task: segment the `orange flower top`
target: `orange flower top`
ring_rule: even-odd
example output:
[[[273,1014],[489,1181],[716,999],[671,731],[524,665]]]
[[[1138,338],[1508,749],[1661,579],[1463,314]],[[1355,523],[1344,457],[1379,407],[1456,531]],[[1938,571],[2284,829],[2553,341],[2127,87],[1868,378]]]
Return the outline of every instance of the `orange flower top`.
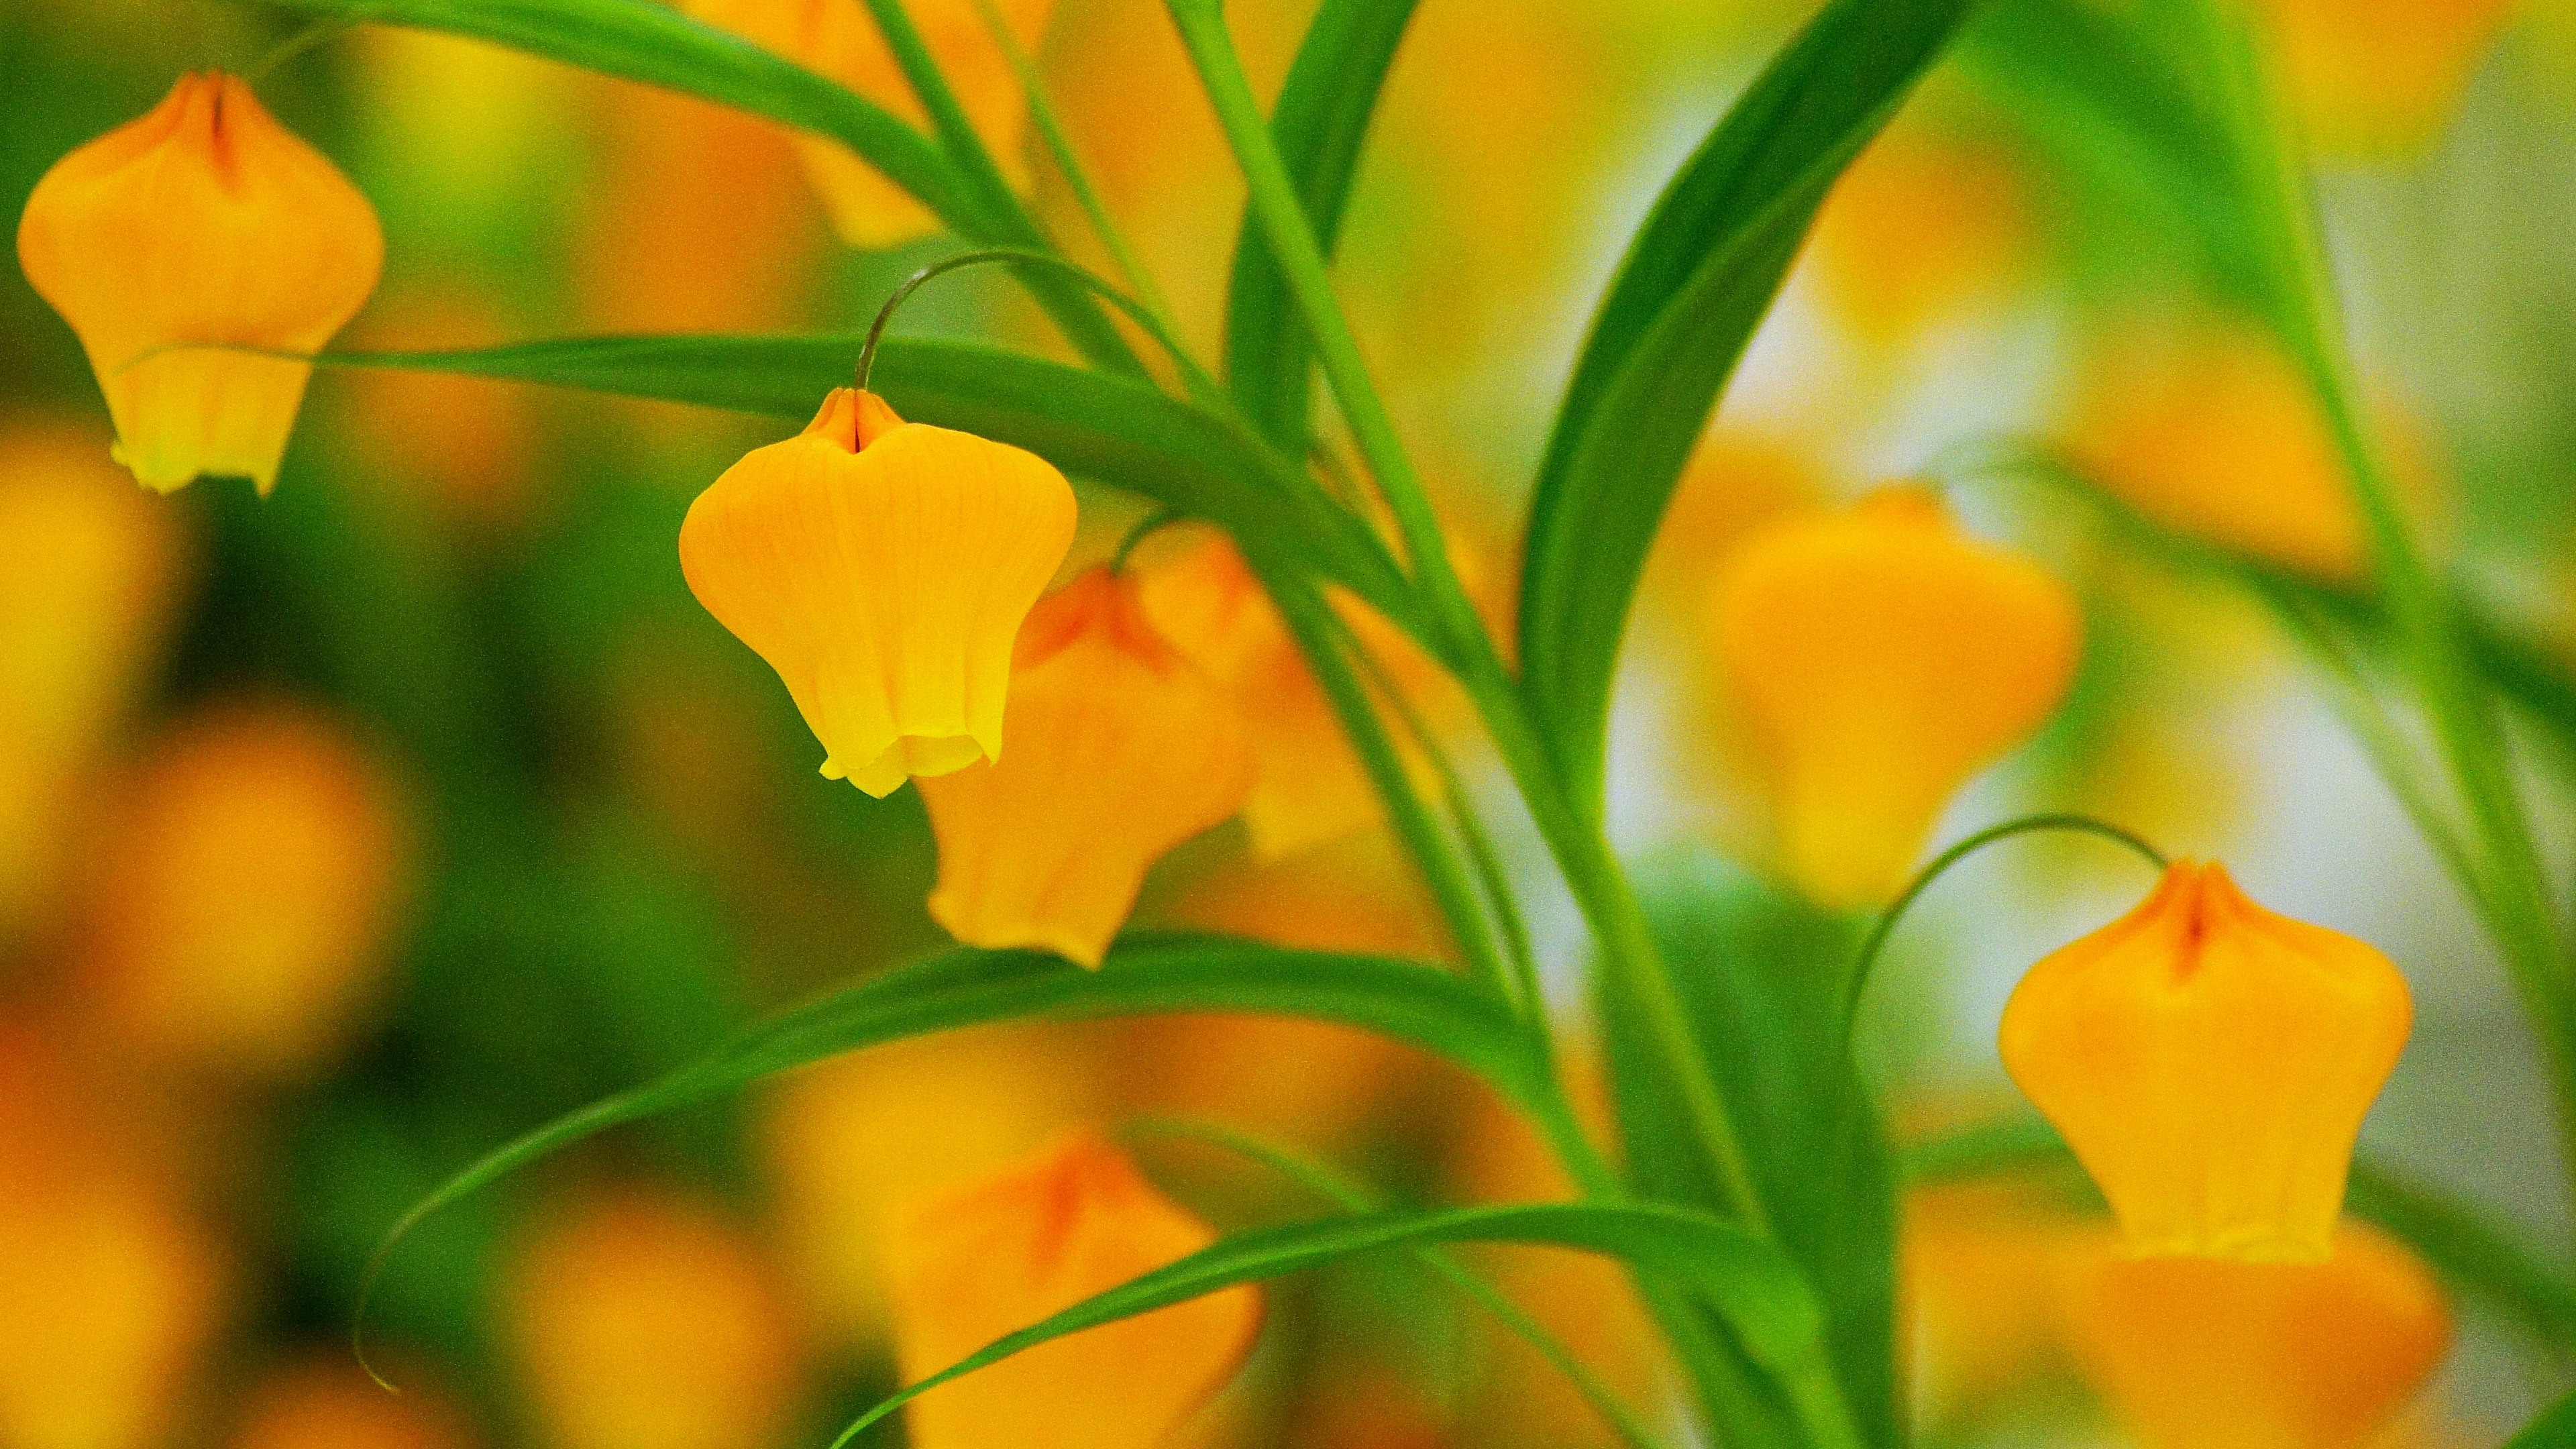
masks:
[[[308,354],[321,348],[362,306],[382,271],[383,236],[372,205],[323,155],[279,125],[242,80],[216,72],[185,75],[154,111],[71,152],[48,171],[29,198],[18,232],[19,255],[30,284],[74,327],[98,378],[120,435],[118,455],[142,482],[166,493],[204,474],[250,477],[264,493],[273,485],[311,367],[299,361],[206,349],[157,351],[186,344],[233,344]]]
[[[1156,631],[1143,612],[1134,578],[1095,567],[1034,608],[1021,634],[1012,684],[1015,748],[1007,760],[973,766],[920,786],[940,848],[940,879],[928,902],[931,914],[963,942],[988,947],[1036,946],[1096,968],[1132,906],[1149,867],[1169,849],[1234,815],[1252,786],[1253,759],[1243,724],[1217,689]]]
[[[2412,1021],[2405,980],[2385,956],[2362,941],[2265,910],[2244,896],[2220,865],[2181,860],[2131,914],[2041,960],[2015,989],[2002,1018],[2000,1048],[2007,1071],[2058,1128],[2111,1204],[2133,1255],[2231,1258],[2251,1262],[2319,1262],[2330,1253],[2351,1153],[2362,1119],[2403,1048]]]
[[[2083,1373],[2145,1449],[2341,1449],[2376,1443],[2446,1356],[2454,1326],[2444,1293],[2431,1272],[2406,1249],[2374,1229],[2349,1221],[2331,1234],[2331,1256],[2314,1264],[2257,1264],[2193,1258],[2126,1259],[2101,1251],[2069,1275],[2066,1306],[2069,1330]]]
[[[907,1382],[927,1377],[1021,1327],[1211,1245],[1215,1232],[1151,1186],[1123,1152],[1096,1134],[1083,1132],[1029,1163],[926,1206],[889,1237],[900,1367]],[[1055,1340],[927,1393],[908,1407],[911,1441],[922,1449],[986,1449],[1004,1444],[1039,1449],[1158,1449],[1232,1376],[1250,1350],[1261,1317],[1258,1291],[1245,1285]]]
[[[1966,780],[2037,729],[2058,706],[2071,684],[2081,640],[2081,615],[2069,590],[2033,562],[1960,533],[1929,489],[1885,489],[1844,514],[1784,519],[1744,543],[1719,572],[1706,617],[1720,680],[1752,740],[1777,818],[1782,864],[1790,879],[1817,902],[1842,908],[1883,903],[1900,889],[1945,802]]]
[[[826,753],[822,773],[883,797],[910,777],[945,774],[999,756],[1014,637],[1072,542],[1077,509],[1071,487],[1057,470],[1033,454],[969,434],[903,421],[876,395],[841,388],[800,435],[750,452],[697,498],[683,523],[678,547],[688,584],[712,614],[776,669]]]

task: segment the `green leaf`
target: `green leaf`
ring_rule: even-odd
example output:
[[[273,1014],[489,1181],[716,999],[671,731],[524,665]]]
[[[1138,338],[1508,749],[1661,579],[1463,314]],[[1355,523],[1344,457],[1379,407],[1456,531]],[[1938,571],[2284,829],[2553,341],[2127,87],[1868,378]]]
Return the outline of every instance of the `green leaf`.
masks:
[[[1862,934],[1856,920],[1819,911],[1706,852],[1669,857],[1640,873],[1644,906],[1727,1100],[1736,1111],[1755,1184],[1781,1246],[1800,1267],[1821,1302],[1834,1367],[1865,1443],[1900,1443],[1895,1356],[1895,1199],[1887,1147],[1842,1035],[1844,990]],[[1726,1198],[1701,1168],[1649,1053],[1636,1047],[1632,1014],[1604,986],[1603,1012],[1615,1101],[1638,1190],[1653,1199],[1715,1210]]]
[[[1006,1337],[891,1397],[857,1421],[839,1442],[844,1443],[924,1392],[1048,1340],[1250,1282],[1261,1281],[1382,1249],[1475,1241],[1554,1245],[1619,1258],[1685,1286],[1728,1323],[1750,1355],[1806,1402],[1824,1373],[1818,1314],[1794,1266],[1756,1235],[1704,1215],[1650,1205],[1536,1204],[1368,1214],[1249,1231],[1105,1292]],[[1829,1413],[1817,1434],[1819,1444],[1836,1443]]]
[[[1020,1019],[1074,1020],[1126,1015],[1203,1011],[1254,1012],[1328,1020],[1372,1030],[1442,1054],[1524,1104],[1545,1092],[1547,1066],[1533,1052],[1528,1035],[1504,1003],[1439,968],[1393,959],[1284,950],[1254,942],[1213,937],[1146,937],[1123,942],[1097,972],[1039,953],[960,950],[866,980],[756,1025],[688,1067],[570,1113],[494,1150],[450,1178],[403,1216],[377,1253],[378,1265],[408,1231],[432,1213],[529,1162],[609,1128],[715,1098],[764,1077],[863,1047],[983,1023]]]
[[[2528,1424],[2504,1445],[2504,1449],[2576,1449],[2576,1394],[2570,1394]]]
[[[1362,148],[1386,76],[1417,0],[1325,0],[1312,23],[1272,111],[1271,130],[1319,246],[1328,258],[1333,254]],[[1229,387],[1256,426],[1277,444],[1303,453],[1307,437],[1313,351],[1286,278],[1248,206],[1239,233],[1229,293],[1226,335],[1226,370]]]
[[[2354,1159],[2345,1208],[2402,1240],[2454,1285],[2520,1322],[2547,1343],[2562,1349],[2576,1347],[2576,1286],[2479,1213],[2363,1155]],[[1904,1148],[1899,1161],[1908,1184],[1927,1184],[2015,1173],[2054,1172],[2083,1182],[2081,1168],[2048,1123],[2035,1117],[2011,1117],[1966,1128]]]
[[[1613,673],[1636,584],[1671,492],[1729,377],[1776,293],[1814,214],[1840,172],[1873,137],[1945,45],[1975,0],[1832,0],[1737,103],[1670,183],[1635,238],[1596,316],[1554,425],[1537,480],[1522,572],[1519,634],[1525,691],[1582,803],[1597,816],[1603,784],[1606,720]]]
[[[840,141],[962,233],[980,236],[984,227],[967,212],[953,165],[928,139],[880,107],[837,84],[741,39],[647,0],[273,0],[287,8],[359,22],[390,23],[472,36],[590,70],[696,95]]]
[[[871,381],[906,418],[976,433],[1037,452],[1067,472],[1126,489],[1222,525],[1251,551],[1339,581],[1419,638],[1419,608],[1386,554],[1353,516],[1329,503],[1304,475],[1286,467],[1235,425],[1147,385],[971,342],[892,338],[882,342]],[[832,387],[850,385],[859,336],[662,336],[565,339],[456,351],[332,353],[316,360],[329,365],[452,372],[681,402],[805,421]]]

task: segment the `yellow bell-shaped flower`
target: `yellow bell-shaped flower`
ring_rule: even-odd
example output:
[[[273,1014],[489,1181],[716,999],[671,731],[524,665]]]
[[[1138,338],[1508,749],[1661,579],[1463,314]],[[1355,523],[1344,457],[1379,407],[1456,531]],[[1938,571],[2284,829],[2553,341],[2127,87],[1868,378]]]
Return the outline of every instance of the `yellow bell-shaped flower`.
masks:
[[[929,120],[862,0],[682,0],[686,13],[831,79],[918,127]],[[980,0],[908,0],[906,11],[970,122],[1011,185],[1025,187],[1026,98],[1019,77],[979,13]],[[852,247],[885,248],[935,232],[941,225],[929,209],[838,141],[797,131],[796,150],[839,238]],[[995,0],[996,11],[1024,55],[1037,50],[1056,0]]]
[[[1841,908],[1882,903],[1899,890],[1946,801],[1966,780],[2038,728],[2063,698],[2071,682],[2082,636],[2079,610],[2068,589],[2034,563],[1960,533],[1928,489],[1884,490],[1845,514],[1784,520],[1748,539],[1719,572],[1707,620],[1721,687],[1746,728],[1775,811],[1782,867],[1817,902]]]
[[[2316,1264],[2256,1264],[2196,1258],[2125,1259],[2105,1250],[2071,1273],[2064,1311],[2081,1370],[2144,1449],[2343,1449],[2376,1443],[2444,1358],[2452,1338],[2452,1317],[2438,1281],[2406,1249],[2374,1230],[2349,1222],[2332,1235],[2332,1257]]]
[[[384,255],[381,227],[369,201],[323,155],[279,125],[242,80],[216,71],[184,75],[160,107],[66,155],[37,183],[17,233],[20,261],[31,286],[75,329],[100,383],[120,437],[116,455],[142,483],[167,493],[202,475],[249,477],[264,494],[272,487],[312,368],[305,362],[200,346],[218,343],[299,353],[317,352],[357,311],[376,285]]]
[[[942,428],[905,423],[876,395],[840,388],[800,435],[747,454],[694,501],[678,541],[684,575],[702,604],[778,672],[827,755],[822,771],[882,798],[912,776],[936,776],[999,757],[1015,635],[1071,544],[1077,510],[1071,487],[1053,466],[1021,449]]]
[[[1095,568],[1035,607],[1021,633],[1011,685],[1015,747],[1007,760],[974,765],[920,785],[939,849],[939,880],[928,901],[929,914],[963,943],[990,948],[1038,947],[1096,968],[1132,906],[1148,870],[1167,850],[1234,815],[1251,789],[1253,763],[1245,730],[1226,699],[1145,618],[1134,577]]]
[[[1212,1244],[1214,1231],[1152,1187],[1119,1148],[1085,1132],[1027,1164],[924,1207],[888,1239],[900,1369],[908,1383],[938,1372],[1004,1335]],[[920,1449],[1161,1449],[1234,1372],[1250,1349],[1261,1315],[1258,1291],[1245,1285],[1062,1337],[930,1391],[908,1405],[910,1441]]]
[[[2041,960],[2016,988],[2003,1013],[1999,1048],[2009,1073],[2065,1138],[2114,1209],[2132,1255],[2199,1256],[2258,1262],[2320,1262],[2331,1250],[2353,1144],[2366,1112],[2404,1047],[2413,1013],[2405,980],[2383,954],[2353,937],[2271,913],[2247,899],[2218,864],[2181,860],[2131,914]]]

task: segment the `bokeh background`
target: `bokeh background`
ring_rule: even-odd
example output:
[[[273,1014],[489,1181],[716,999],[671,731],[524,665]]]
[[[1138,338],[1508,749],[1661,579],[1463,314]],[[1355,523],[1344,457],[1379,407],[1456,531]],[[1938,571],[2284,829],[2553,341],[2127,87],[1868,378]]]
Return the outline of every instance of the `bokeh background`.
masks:
[[[443,1174],[517,1131],[682,1062],[762,1012],[942,945],[922,906],[934,863],[919,804],[828,783],[783,690],[689,598],[673,547],[688,499],[775,423],[469,380],[328,370],[317,379],[275,497],[221,480],[154,498],[109,462],[107,417],[69,329],[0,268],[0,1447],[30,1449],[778,1449],[820,1443],[892,1382],[874,1243],[890,1213],[1086,1122],[1186,1113],[1296,1142],[1413,1201],[1552,1196],[1563,1188],[1495,1103],[1428,1059],[1336,1029],[1227,1018],[977,1032],[873,1052],[570,1152],[434,1218],[391,1262],[371,1309],[371,1345],[402,1396],[369,1385],[346,1347],[357,1283],[379,1235]],[[2060,170],[1968,64],[1943,68],[1842,184],[1687,480],[1639,607],[1615,734],[1615,829],[1651,871],[1760,869],[1759,831],[1698,661],[1701,586],[1730,541],[1770,516],[1933,470],[2000,436],[2055,438],[2158,507],[2331,571],[2356,545],[2291,384],[2228,328],[2130,197]],[[2043,489],[1961,483],[1960,511],[2044,555],[2087,599],[2088,657],[2076,703],[2048,735],[1958,803],[1944,835],[2035,806],[2085,809],[2232,865],[2258,899],[2379,943],[2409,972],[2421,1017],[2366,1143],[2549,1243],[2570,1234],[2537,1067],[2492,951],[2294,657],[2233,593],[2120,547]],[[1476,577],[1501,596],[1526,479],[1592,302],[1661,180],[1804,13],[1788,0],[1426,0],[1395,68],[1342,248],[1344,293]],[[2359,352],[2426,527],[2520,628],[2576,646],[2568,531],[2576,457],[2576,17],[2541,5],[2281,3]],[[853,330],[946,240],[862,253],[836,244],[785,135],[710,106],[441,36],[363,29],[284,63],[259,90],[375,200],[390,240],[386,281],[343,343],[428,348],[592,332]],[[1201,1442],[1373,1449],[1606,1443],[1573,1396],[1518,1345],[1396,1263],[1360,1263],[1280,1287],[1256,1364],[1195,1431]],[[1953,876],[1898,941],[1868,1025],[1873,1064],[1906,1121],[2007,1103],[1990,1038],[2004,993],[2027,963],[2135,899],[2135,864],[2095,844],[2011,846]],[[1059,0],[1038,57],[1082,158],[1208,357],[1243,189],[1154,0]],[[0,210],[11,216],[55,157],[151,106],[185,68],[250,68],[293,29],[286,16],[210,0],[7,0],[0,8]],[[1364,808],[1314,823],[1315,844],[1264,862],[1229,825],[1164,865],[1143,914],[1307,944],[1442,954],[1437,921]],[[2108,1431],[2025,1324],[1926,1311],[1920,1361],[1935,1408],[2015,1385],[2006,1409],[1945,1419],[1949,1441],[2101,1442]],[[1659,1369],[1618,1274],[1553,1256],[1497,1254],[1488,1266],[1617,1384],[1648,1393]],[[2473,1315],[2416,1432],[2432,1443],[2493,1443],[2545,1390],[2510,1333]],[[1315,1209],[1237,1161],[1168,1141],[1142,1149],[1158,1175],[1219,1224]],[[1006,283],[964,274],[923,293],[896,325],[1058,348]],[[1516,840],[1569,1030],[1580,1033],[1580,925]],[[1257,81],[1276,84],[1311,6],[1248,0],[1229,9]],[[2008,1304],[2026,1287],[1972,1247],[1917,1259],[1972,1300]],[[1092,490],[1073,566],[1102,557],[1139,505]],[[2544,829],[2565,856],[2564,773],[2534,772]],[[1036,164],[1039,209],[1080,246],[1070,191]]]

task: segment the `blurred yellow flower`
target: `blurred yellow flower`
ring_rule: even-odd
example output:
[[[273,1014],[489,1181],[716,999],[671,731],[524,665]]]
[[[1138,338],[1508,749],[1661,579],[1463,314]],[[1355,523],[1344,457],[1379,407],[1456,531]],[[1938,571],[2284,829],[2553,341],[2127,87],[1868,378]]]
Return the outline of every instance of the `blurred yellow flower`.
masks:
[[[214,1240],[182,1206],[168,1174],[140,1148],[124,1117],[127,1101],[74,1086],[71,1066],[53,1044],[22,1024],[0,1023],[0,1286],[0,1441],[15,1449],[154,1449],[168,1443],[221,1323],[228,1268]]]
[[[777,1191],[775,1213],[796,1287],[813,1315],[848,1345],[869,1346],[884,1342],[891,1323],[881,1244],[889,1228],[928,1201],[1018,1162],[1098,1113],[1102,1105],[1101,1066],[1091,1038],[1046,1025],[1014,1024],[883,1044],[822,1063],[783,1082],[766,1117],[762,1142]]]
[[[889,1235],[900,1367],[906,1382],[919,1381],[1012,1331],[1212,1244],[1215,1232],[1152,1187],[1123,1152],[1095,1134],[1083,1132],[1036,1160],[925,1206]],[[911,1442],[920,1449],[1157,1449],[1233,1375],[1249,1351],[1262,1317],[1260,1294],[1246,1285],[1058,1339],[926,1394],[908,1407]]]
[[[2480,58],[2515,7],[2514,0],[2262,0],[2258,7],[2270,24],[2287,101],[2305,141],[2325,152],[2383,156],[2425,146],[2447,125]]]
[[[2033,562],[1960,533],[1935,495],[1920,487],[1883,490],[1846,514],[1785,520],[1745,543],[1722,569],[1709,598],[1708,629],[1722,687],[1748,732],[1776,815],[1783,869],[1799,888],[1821,904],[1849,908],[1883,903],[1901,888],[1945,802],[1967,779],[2037,730],[2069,689],[2081,642],[2081,615],[2069,590]]]
[[[0,755],[0,931],[23,924],[46,904],[81,778],[159,652],[183,570],[179,521],[132,486],[83,431],[58,425],[0,425],[0,737],[10,744]]]
[[[2449,1350],[2453,1327],[2445,1296],[2431,1272],[2398,1243],[2361,1224],[2347,1223],[2333,1233],[2331,1258],[2314,1264],[2258,1264],[2195,1258],[2123,1259],[2107,1245],[2069,1275],[2068,1310],[2073,1342],[2086,1375],[2145,1449],[2352,1449],[2388,1427]]]
[[[1019,638],[1011,683],[1015,747],[1007,760],[979,763],[919,785],[939,847],[939,880],[928,901],[929,913],[963,943],[989,948],[1036,947],[1096,968],[1132,907],[1148,869],[1171,848],[1234,815],[1251,787],[1252,760],[1243,725],[1213,684],[1161,637],[1144,615],[1133,576],[1095,567],[1032,609]]]
[[[925,130],[929,120],[862,0],[681,0],[690,17],[737,35],[842,85]],[[1026,188],[1027,107],[1020,79],[980,15],[976,0],[907,0],[906,11],[976,131],[1013,187]],[[840,238],[852,247],[883,248],[938,231],[942,225],[928,209],[838,141],[799,132],[795,138],[799,154]],[[1055,0],[992,0],[1023,55],[1036,52]]]
[[[274,483],[311,368],[299,361],[206,349],[155,351],[185,344],[234,344],[302,353],[317,351],[356,313],[376,284],[383,260],[383,235],[371,204],[324,156],[277,124],[243,81],[216,71],[185,75],[154,111],[73,151],[49,170],[30,196],[18,232],[19,257],[30,284],[77,332],[106,397],[120,440],[116,454],[144,484],[167,493],[204,474],[249,477],[264,495]]]
[[[1909,1351],[1914,1407],[1923,1422],[1936,1425],[1974,1416],[2030,1382],[2064,1356],[2060,1290],[2067,1257],[2094,1239],[2081,1217],[2018,1185],[1973,1183],[1914,1189],[1905,1199],[1901,1248],[1901,1344]]]
[[[343,1351],[325,1350],[287,1361],[265,1373],[246,1395],[238,1424],[224,1449],[467,1449],[474,1440],[461,1414],[407,1365],[395,1371],[403,1392],[390,1395]]]
[[[1805,259],[1826,303],[1857,339],[1874,347],[1893,350],[2001,300],[2028,269],[2031,230],[2023,178],[2001,150],[1901,126],[1882,135],[1840,177],[1816,219]]]
[[[1014,637],[1073,540],[1076,510],[1072,488],[1049,463],[1023,450],[947,429],[904,423],[876,395],[839,388],[801,435],[748,453],[695,500],[682,526],[678,547],[688,583],[707,610],[777,670],[827,755],[822,772],[881,798],[913,776],[937,776],[999,757]]]
[[[2383,954],[2353,937],[2271,913],[2244,897],[2221,865],[2176,861],[2153,893],[2127,916],[2041,960],[2016,988],[2003,1013],[1999,1046],[2009,1074],[2058,1128],[2112,1205],[2130,1253],[2292,1263],[2323,1261],[2331,1249],[2352,1148],[2364,1115],[2406,1044],[2412,1003],[2404,979]]]
[[[2119,499],[2165,527],[2330,581],[2357,581],[2367,567],[2366,540],[2349,478],[2313,393],[2276,348],[2240,324],[2201,321],[2174,328],[2129,323],[2112,328],[2086,364],[2065,430],[2066,446],[2081,469]]]
[[[274,702],[211,706],[174,727],[139,760],[94,869],[85,946],[89,985],[120,1036],[151,1058],[262,1077],[292,1076],[317,1068],[345,1039],[381,982],[386,936],[404,891],[406,843],[393,791],[376,764],[335,724],[302,706]]]
[[[590,1196],[552,1213],[498,1284],[509,1348],[542,1444],[552,1449],[770,1449],[786,1427],[798,1357],[785,1310],[766,1264],[739,1231],[696,1203],[666,1191],[639,1188]]]

